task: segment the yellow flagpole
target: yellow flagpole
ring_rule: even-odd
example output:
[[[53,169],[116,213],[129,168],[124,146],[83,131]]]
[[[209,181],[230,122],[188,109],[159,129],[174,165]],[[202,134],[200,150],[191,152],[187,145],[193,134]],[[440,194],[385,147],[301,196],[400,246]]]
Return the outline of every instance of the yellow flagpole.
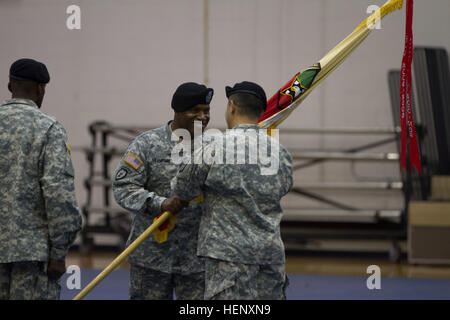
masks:
[[[172,215],[169,211],[166,211],[137,238],[117,257],[95,278],[72,299],[75,300],[81,300],[111,272],[117,267],[145,240]],[[203,201],[203,194],[201,194],[196,198],[189,201],[189,204],[201,202]]]
[[[282,110],[273,116],[261,122],[259,126],[266,128],[270,127],[272,129],[278,127],[300,104],[310,94],[312,90],[320,84],[330,74],[339,67],[345,58],[339,61],[335,60],[330,61],[327,65],[325,72],[320,71],[311,85],[311,87],[304,92],[303,95],[290,106]],[[355,42],[349,42],[349,45],[341,51],[342,55],[348,56],[364,41],[368,34],[364,37],[359,37]],[[269,123],[269,126],[266,124]],[[276,120],[274,119],[276,116]]]
[[[316,87],[338,67],[342,64],[345,59],[363,42],[372,31],[371,27],[376,23],[378,18],[381,19],[391,12],[402,8],[403,4],[403,0],[389,0],[378,10],[366,19],[351,33],[328,53],[319,61],[321,68],[310,87],[291,105],[280,111],[271,117],[260,122],[260,127],[273,129],[275,128],[290,115],[293,110],[307,97],[312,90]]]
[[[171,213],[167,211],[162,214],[158,220],[157,220],[149,227],[134,241],[117,257],[113,261],[77,295],[72,300],[81,300],[111,272],[125,260],[144,240],[150,236],[152,232],[162,224],[170,217]]]

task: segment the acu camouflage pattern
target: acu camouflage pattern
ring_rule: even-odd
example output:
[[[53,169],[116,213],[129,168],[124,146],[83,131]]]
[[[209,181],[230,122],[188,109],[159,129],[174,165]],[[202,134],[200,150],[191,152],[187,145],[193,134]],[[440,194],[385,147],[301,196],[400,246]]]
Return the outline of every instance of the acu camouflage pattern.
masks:
[[[179,166],[171,162],[171,152],[177,142],[171,140],[172,133],[169,121],[168,125],[141,134],[132,141],[113,175],[113,190],[116,201],[125,209],[135,213],[127,246],[131,243],[153,223],[153,219],[161,213],[160,206],[165,199],[171,196],[170,180],[176,175]],[[156,242],[152,234],[135,250],[128,257],[129,262],[143,267],[169,273],[188,274],[202,272],[204,268],[202,260],[196,256],[197,240],[202,204],[194,203],[178,213],[178,219],[173,230],[169,232],[167,241],[162,243]],[[137,170],[124,161],[131,154],[138,158],[142,163]]]
[[[205,276],[206,280],[205,297],[206,300],[286,300],[286,295],[285,293],[288,282],[285,272],[285,264],[257,265],[250,265],[207,258],[205,260]]]
[[[74,188],[74,171],[67,143],[66,132],[56,119],[41,112],[33,101],[26,99],[9,99],[4,102],[0,109],[0,263],[7,263],[25,261],[48,261],[49,259],[64,260],[67,253],[81,227],[82,219],[76,200]]]
[[[173,300],[174,296],[174,288],[177,301],[178,300],[203,300],[205,285],[204,272],[188,274],[187,275],[175,274],[171,274],[141,267],[137,265],[131,265],[130,270],[130,300]]]
[[[47,262],[40,262],[32,261],[30,262],[20,262],[0,264],[0,300],[59,300],[61,287],[60,284],[60,280],[54,281],[47,278]]]
[[[288,151],[276,140],[266,135],[268,141],[268,150],[272,150],[273,144],[279,144],[279,152],[277,156],[279,163],[278,171],[272,175],[261,175],[261,168],[267,166],[260,163],[260,157],[257,164],[222,164],[190,163],[182,167],[172,183],[174,194],[186,199],[195,198],[203,189],[204,199],[204,208],[199,233],[198,255],[236,263],[264,265],[273,264],[284,264],[285,260],[284,246],[280,234],[280,222],[282,214],[280,199],[289,192],[293,184],[292,169],[292,158]],[[260,131],[258,125],[243,124],[235,127],[226,134],[235,134],[237,129]],[[245,154],[249,155],[249,147],[259,143],[253,139],[246,139]],[[217,140],[213,139],[210,143],[203,143],[203,151],[212,154],[207,148],[213,148]],[[227,154],[224,145],[218,147],[224,147],[223,155]]]

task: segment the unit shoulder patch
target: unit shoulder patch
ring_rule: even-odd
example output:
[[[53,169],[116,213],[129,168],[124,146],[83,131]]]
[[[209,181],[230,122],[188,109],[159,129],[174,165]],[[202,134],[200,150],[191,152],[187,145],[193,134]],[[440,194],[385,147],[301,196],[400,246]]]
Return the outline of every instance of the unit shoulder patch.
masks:
[[[120,180],[124,178],[125,178],[128,173],[128,172],[125,168],[121,168],[117,173],[115,178],[116,180]]]

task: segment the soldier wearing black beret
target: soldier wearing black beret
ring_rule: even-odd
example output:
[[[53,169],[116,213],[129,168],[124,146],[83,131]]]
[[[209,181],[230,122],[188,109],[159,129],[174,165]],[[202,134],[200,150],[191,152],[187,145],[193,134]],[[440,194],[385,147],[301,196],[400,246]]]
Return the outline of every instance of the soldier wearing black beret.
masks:
[[[214,92],[213,88],[208,88],[204,85],[191,82],[187,82],[182,84],[178,87],[173,95],[172,102],[172,108],[175,112],[174,119],[172,126],[173,129],[179,128],[183,128],[188,130],[193,138],[194,136],[194,121],[200,121],[202,124],[202,129],[205,129],[210,119],[209,110],[210,109],[209,105],[212,99]]]
[[[227,85],[225,89],[227,98],[235,94],[241,93],[242,94],[247,94],[257,98],[261,107],[262,112],[266,111],[267,105],[267,98],[264,90],[262,87],[255,83],[247,81],[242,81],[244,82],[237,83],[232,87],[228,86]]]
[[[113,175],[113,190],[116,201],[125,209],[135,213],[132,224],[132,230],[127,245],[136,239],[161,213],[168,211],[177,216],[177,220],[172,216],[166,227],[160,228],[131,254],[128,259],[130,263],[130,299],[173,299],[174,291],[177,298],[184,300],[203,299],[205,289],[203,260],[196,255],[199,225],[202,212],[201,203],[190,203],[173,195],[170,184],[179,167],[172,159],[172,152],[179,143],[175,129],[184,129],[190,132],[191,140],[194,136],[194,121],[199,121],[204,131],[210,119],[210,104],[214,91],[201,84],[189,82],[180,85],[173,94],[171,106],[174,111],[174,119],[162,127],[147,131],[135,138],[127,150]]]
[[[0,299],[26,300],[33,299],[60,299],[60,277],[66,272],[65,263],[66,255],[81,228],[82,219],[75,195],[74,172],[64,127],[53,117],[44,113],[40,109],[44,97],[46,84],[51,80],[45,64],[31,59],[21,59],[14,62],[10,67],[8,88],[13,97],[4,101],[0,108],[0,127],[2,131],[0,147],[0,169],[1,173],[0,194]]]
[[[40,109],[44,97],[46,84],[50,82],[50,76],[46,67],[43,63],[37,61],[32,59],[19,59],[12,64],[10,68],[8,89],[12,94],[12,99],[17,97],[21,98],[26,97],[35,102]]]
[[[267,106],[265,93],[262,87],[255,83],[243,81],[225,89],[228,100],[226,113],[227,131],[222,139],[203,141],[202,150],[213,150],[231,160],[224,163],[190,162],[184,165],[172,182],[173,193],[186,200],[195,198],[200,194],[204,196],[204,205],[199,232],[197,254],[205,260],[205,300],[274,300],[286,298],[286,288],[288,283],[285,270],[285,258],[284,245],[280,235],[280,223],[282,216],[280,201],[293,186],[292,158],[288,151],[274,138],[269,137],[266,131],[260,128],[258,121]],[[261,158],[261,151],[266,152],[270,149],[271,154],[269,162]],[[242,143],[234,152],[234,138]],[[234,163],[235,155],[240,158],[245,161]],[[230,146],[227,141],[233,141]]]

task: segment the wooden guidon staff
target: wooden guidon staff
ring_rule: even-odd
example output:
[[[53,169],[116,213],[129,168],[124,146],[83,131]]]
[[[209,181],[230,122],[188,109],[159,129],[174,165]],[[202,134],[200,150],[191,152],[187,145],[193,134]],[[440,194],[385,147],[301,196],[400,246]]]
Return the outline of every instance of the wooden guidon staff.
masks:
[[[373,29],[376,23],[390,13],[403,7],[403,0],[389,0],[384,5],[365,20],[351,33],[328,53],[317,63],[310,67],[298,73],[269,100],[266,111],[259,120],[260,127],[270,129],[275,128],[290,115],[290,114],[309,94],[318,85],[336,69],[367,37]]]
[[[166,211],[152,224],[134,241],[117,257],[95,278],[77,295],[72,300],[81,300],[111,272],[123,262],[142,242],[146,239],[158,228],[173,215],[168,211]],[[195,199],[189,201],[190,204],[200,202],[204,199],[202,194]]]

